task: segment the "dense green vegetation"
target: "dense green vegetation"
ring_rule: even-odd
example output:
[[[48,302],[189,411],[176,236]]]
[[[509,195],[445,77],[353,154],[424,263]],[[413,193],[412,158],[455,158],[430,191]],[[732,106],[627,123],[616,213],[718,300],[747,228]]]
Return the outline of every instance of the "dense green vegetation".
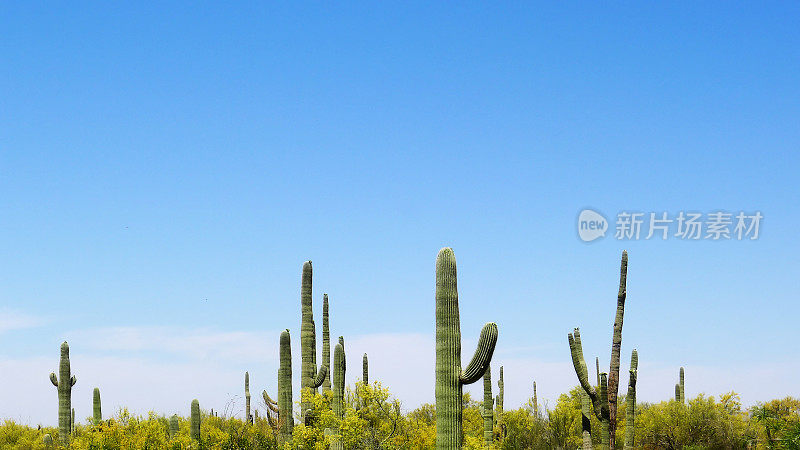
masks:
[[[728,393],[717,398],[701,395],[687,401],[685,405],[673,399],[655,404],[639,403],[635,423],[638,449],[738,449],[753,448],[800,449],[800,400],[789,398],[762,403],[744,410],[736,394]],[[355,391],[348,389],[345,395],[343,419],[337,420],[332,408],[333,392],[312,394],[306,389],[305,396],[315,420],[314,425],[305,425],[297,420],[291,440],[284,444],[284,449],[331,449],[333,435],[327,429],[338,426],[343,449],[434,449],[436,434],[436,413],[434,404],[426,404],[404,414],[400,411],[400,404],[378,381],[369,385],[357,384]],[[147,417],[137,417],[122,409],[113,417],[94,426],[91,416],[76,424],[71,447],[75,449],[277,449],[278,424],[269,422],[263,415],[250,424],[239,418],[210,416],[205,410],[201,412],[200,443],[193,442],[190,436],[190,419],[186,417],[177,418],[178,431],[170,439],[170,419],[151,412]],[[578,448],[582,446],[581,421],[581,388],[577,386],[568,393],[562,394],[552,408],[537,407],[540,414],[536,414],[532,397],[525,407],[500,412],[494,407],[491,449],[525,449]],[[56,449],[59,429],[28,427],[7,420],[0,428],[0,449]],[[485,448],[485,419],[482,402],[476,402],[466,393],[463,398],[463,417],[464,449]],[[621,408],[615,448],[622,448],[626,428],[625,409]],[[47,448],[44,439],[47,433],[54,442]],[[600,436],[593,436],[594,445],[600,445]]]

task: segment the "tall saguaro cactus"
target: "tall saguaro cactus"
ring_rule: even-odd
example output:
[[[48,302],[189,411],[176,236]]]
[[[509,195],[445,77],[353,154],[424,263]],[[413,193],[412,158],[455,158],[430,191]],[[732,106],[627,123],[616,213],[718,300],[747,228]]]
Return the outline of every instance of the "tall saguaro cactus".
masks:
[[[322,365],[325,367],[330,367],[331,360],[330,347],[329,315],[329,305],[328,294],[323,294],[323,336],[322,359]],[[331,390],[331,377],[325,377],[321,386],[323,393]]]
[[[493,401],[491,379],[491,368],[488,366],[483,376],[484,392],[484,398],[482,408],[482,414],[484,421],[484,439],[486,448],[490,448],[493,441],[493,428],[494,424],[493,411]]]
[[[199,401],[195,398],[191,403],[190,431],[190,436],[192,440],[199,442],[200,440],[200,421],[201,423]]]
[[[635,431],[636,397],[636,384],[638,373],[638,353],[636,349],[632,351],[629,375],[629,381],[626,399],[627,404],[626,409],[625,439],[624,446],[625,449],[631,449],[635,448]]]
[[[59,440],[64,447],[68,446],[72,427],[72,415],[71,396],[72,388],[76,383],[76,377],[71,374],[68,343],[65,340],[61,345],[61,353],[59,365],[59,373],[58,377],[55,373],[50,373],[50,379],[53,385],[57,387],[59,403]]]
[[[537,390],[536,383],[534,380],[533,385],[533,400],[534,416],[538,417],[538,403]]]
[[[313,317],[312,300],[312,285],[313,273],[311,261],[307,261],[303,264],[301,282],[301,355],[302,359],[301,372],[301,417],[305,418],[306,411],[311,407],[310,402],[302,400],[302,390],[309,389],[315,394],[317,388],[321,386],[327,374],[328,368],[323,365],[317,371],[316,360],[316,342],[315,325]]]
[[[626,295],[628,256],[626,251],[623,251],[621,260],[620,273],[620,278],[617,302],[617,307],[613,331],[611,355],[610,372],[608,378],[609,427],[610,439],[610,447],[615,449],[615,442],[619,379],[620,357],[624,311]]]
[[[369,370],[368,357],[367,353],[364,353],[362,359],[362,382],[366,387],[369,383]]]
[[[93,421],[94,425],[98,425],[102,422],[101,401],[100,393],[99,388],[95,387],[93,393]]]
[[[279,425],[278,441],[281,446],[291,440],[294,426],[294,421],[292,411],[293,407],[292,390],[292,363],[290,334],[288,328],[280,334],[280,343],[279,354],[280,364],[278,372],[278,393]]]
[[[344,419],[345,407],[344,395],[345,387],[346,363],[346,357],[344,348],[341,342],[334,347],[333,376],[333,387],[332,410],[337,421]],[[331,450],[343,450],[343,444],[337,431],[337,436],[332,437]]]
[[[251,413],[251,397],[249,387],[249,372],[246,371],[245,376],[245,404],[246,402],[245,411],[246,412],[245,419],[246,423],[252,423],[251,416],[250,411]]]
[[[461,338],[457,288],[456,260],[451,248],[443,248],[438,254],[436,264],[436,382],[435,390],[436,404],[436,450],[460,450],[462,442],[462,400],[463,386],[474,383],[481,378],[489,365],[494,351],[498,335],[497,324],[489,322],[483,327],[478,342],[478,346],[472,360],[463,371],[461,367]]]
[[[609,419],[609,410],[607,384],[607,373],[600,373],[600,385],[597,389],[589,384],[588,377],[588,370],[584,358],[579,328],[575,328],[574,332],[569,334],[568,338],[573,364],[581,386],[593,405],[594,412],[601,425],[601,442],[604,449],[608,449],[610,444]]]
[[[684,369],[682,366],[680,369],[679,375],[680,397],[680,402],[685,404],[686,401],[685,396],[685,374]]]

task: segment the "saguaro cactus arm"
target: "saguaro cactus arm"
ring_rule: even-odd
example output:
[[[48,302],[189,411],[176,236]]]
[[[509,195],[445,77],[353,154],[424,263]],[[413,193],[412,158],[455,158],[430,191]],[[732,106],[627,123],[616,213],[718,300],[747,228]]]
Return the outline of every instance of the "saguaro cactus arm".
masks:
[[[498,336],[498,329],[495,323],[490,322],[484,325],[479,338],[478,345],[472,359],[465,370],[462,373],[460,378],[462,384],[472,384],[482,377],[489,366],[496,344]]]
[[[76,383],[76,378],[74,375],[70,378],[71,386],[74,386]]]
[[[311,385],[312,388],[317,388],[321,386],[326,378],[328,374],[328,367],[322,365],[316,373]]]
[[[58,379],[56,374],[51,372],[49,376],[50,378],[51,383],[55,386],[58,387]]]

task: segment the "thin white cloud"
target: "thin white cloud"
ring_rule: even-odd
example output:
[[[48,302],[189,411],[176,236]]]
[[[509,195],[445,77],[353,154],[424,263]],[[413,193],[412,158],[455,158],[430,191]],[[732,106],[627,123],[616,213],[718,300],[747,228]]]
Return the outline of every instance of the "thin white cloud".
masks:
[[[17,330],[39,327],[48,323],[48,320],[42,317],[26,314],[11,310],[0,310],[0,334],[10,331]]]

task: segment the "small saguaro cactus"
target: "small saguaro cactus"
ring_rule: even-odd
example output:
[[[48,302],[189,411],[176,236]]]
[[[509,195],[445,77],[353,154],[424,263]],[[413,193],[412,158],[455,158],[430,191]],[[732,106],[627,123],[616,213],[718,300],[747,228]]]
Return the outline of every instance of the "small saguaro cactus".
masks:
[[[192,440],[199,442],[200,438],[200,422],[201,424],[199,401],[195,398],[191,403],[191,407],[190,436]]]
[[[245,421],[248,423],[252,423],[251,412],[251,397],[249,389],[249,372],[246,371],[245,376]]]
[[[632,352],[630,365],[628,389],[626,399],[626,413],[625,436],[624,449],[631,449],[635,448],[635,435],[634,431],[635,427],[636,401],[636,384],[638,373],[638,353],[635,348]]]
[[[462,403],[463,386],[474,383],[482,377],[490,364],[497,340],[498,332],[496,323],[487,323],[482,329],[474,356],[466,368],[461,370],[461,338],[458,302],[456,261],[452,248],[443,248],[438,254],[436,262],[436,291],[435,295],[436,305],[435,313],[436,319],[436,384],[435,388],[436,408],[436,450],[460,450],[462,443]]]
[[[322,366],[329,367],[331,362],[330,347],[329,315],[329,303],[328,296],[325,292],[323,295],[323,322],[322,326],[323,332],[322,362]],[[323,380],[322,387],[322,393],[327,392],[331,390],[331,383],[330,376],[328,376]]]
[[[179,428],[179,418],[177,414],[175,414],[170,418],[169,423],[169,438],[172,439],[177,435]]]
[[[316,393],[316,389],[321,386],[327,374],[328,368],[322,364],[318,371],[316,363],[316,338],[312,304],[312,285],[313,273],[311,261],[307,261],[303,264],[301,282],[301,391],[307,388]],[[305,417],[306,411],[312,407],[308,401],[302,401],[301,395],[301,417]]]
[[[499,416],[502,416],[504,409],[504,383],[503,366],[500,366],[498,385],[497,408]]]
[[[95,387],[93,393],[93,421],[94,425],[98,425],[102,422],[101,401],[99,388]]]
[[[490,448],[493,441],[493,429],[494,425],[493,410],[493,401],[491,379],[491,368],[488,366],[483,376],[484,392],[484,396],[482,408],[482,414],[484,422],[484,435],[485,447]]]
[[[369,384],[369,374],[368,361],[368,357],[367,353],[364,353],[362,359],[362,382],[365,386]]]
[[[50,379],[53,385],[57,387],[59,403],[59,440],[62,446],[69,446],[70,436],[72,428],[72,417],[71,396],[72,388],[76,383],[76,377],[71,374],[68,343],[65,340],[61,345],[61,352],[58,377],[55,373],[50,373]]]
[[[590,417],[592,404],[590,398],[584,391],[580,391],[582,423],[582,450],[592,450],[591,425],[591,419]]]
[[[533,402],[534,416],[538,417],[538,403],[537,390],[536,383],[534,380],[533,385]]]
[[[685,380],[684,375],[685,375],[683,366],[680,369],[679,375],[680,397],[680,402],[685,404],[686,401],[685,396]]]
[[[281,445],[292,440],[292,434],[294,426],[293,412],[292,383],[292,363],[290,334],[288,328],[280,334],[280,340],[279,355],[280,363],[278,374],[278,396],[279,422],[280,426],[278,436],[278,443]]]
[[[584,360],[579,328],[575,328],[574,332],[569,334],[568,338],[573,364],[581,386],[591,401],[596,416],[601,424],[601,443],[605,449],[609,448],[609,412],[607,388],[607,373],[600,373],[600,385],[597,389],[589,384],[588,377],[588,370]]]

